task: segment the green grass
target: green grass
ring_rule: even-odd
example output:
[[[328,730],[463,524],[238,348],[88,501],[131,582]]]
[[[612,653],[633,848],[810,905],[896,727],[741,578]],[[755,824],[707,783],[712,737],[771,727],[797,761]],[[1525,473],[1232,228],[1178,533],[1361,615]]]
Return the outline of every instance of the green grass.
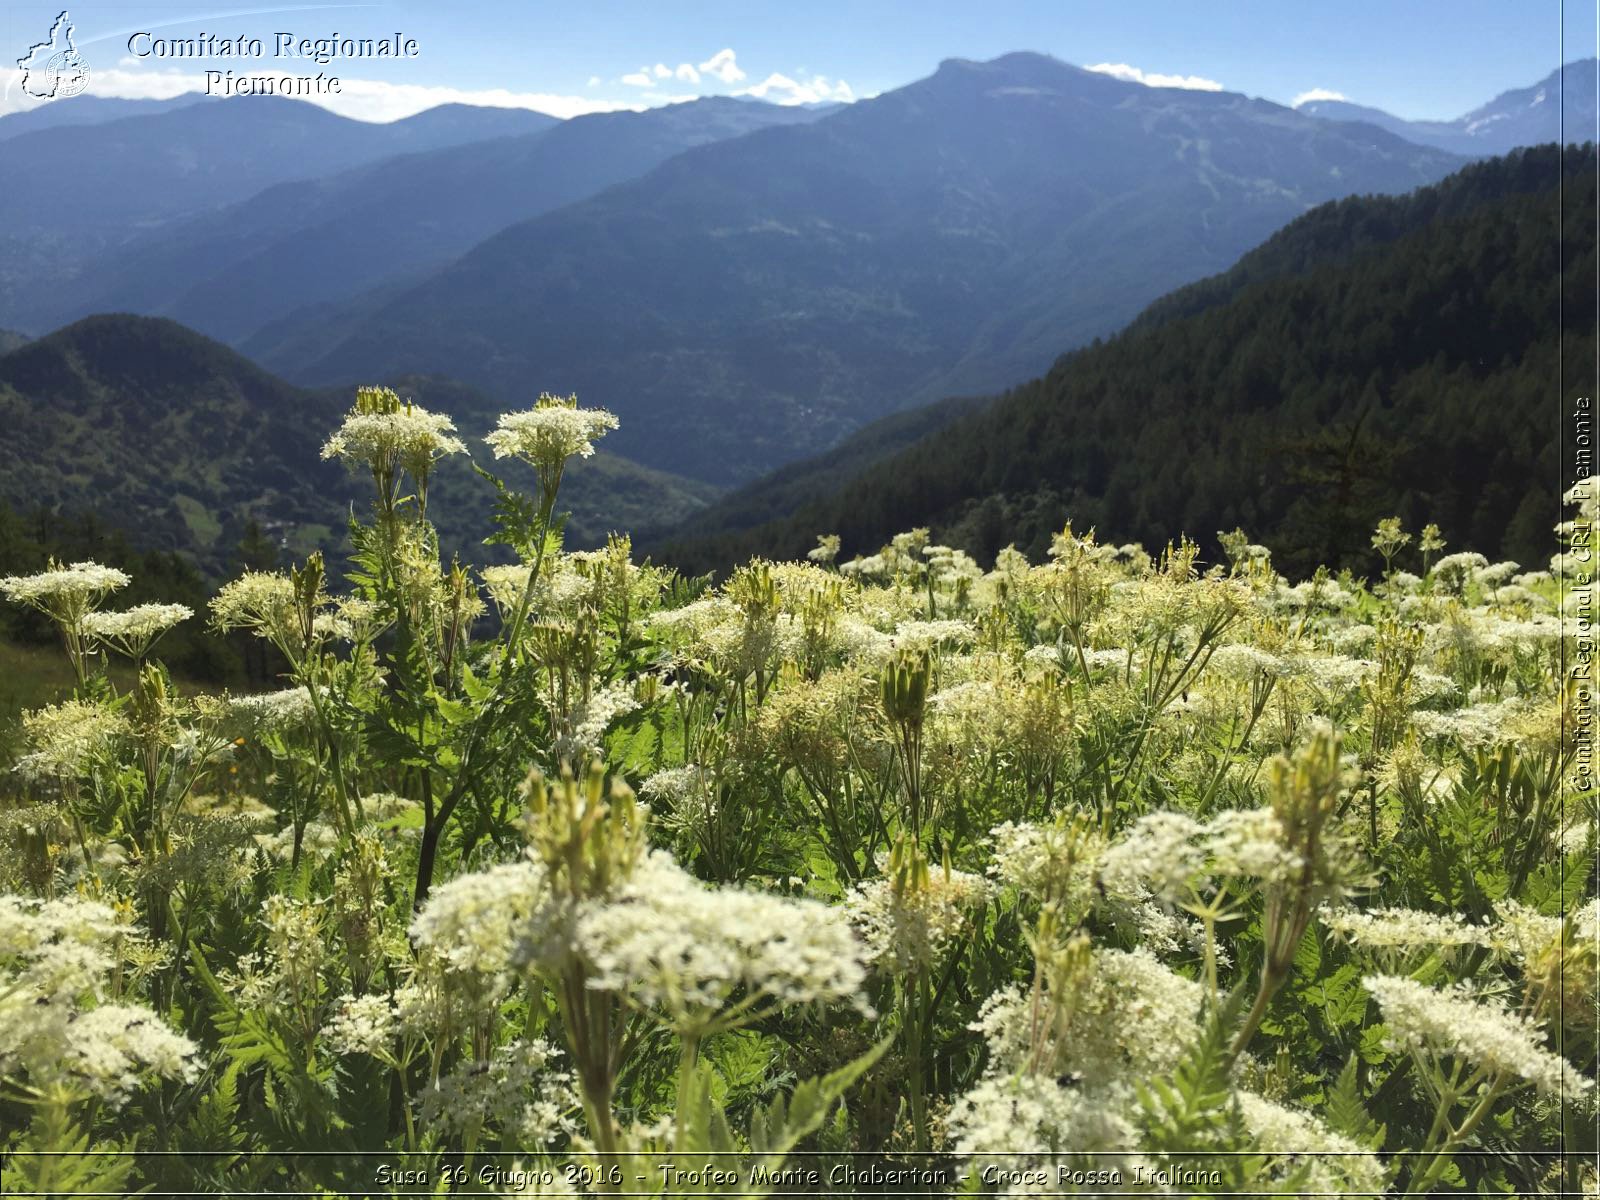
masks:
[[[180,493],[175,496],[174,500],[186,523],[192,536],[202,545],[210,546],[215,543],[221,532],[221,524],[210,508],[200,501],[186,494]]]
[[[0,771],[9,764],[17,750],[22,713],[70,698],[74,689],[74,676],[65,655],[58,647],[43,645],[24,645],[0,639]],[[110,676],[118,692],[124,694],[132,688],[135,678],[134,669],[125,661],[120,660],[110,665]],[[176,682],[180,692],[191,693],[203,689],[189,681],[178,678]]]
[[[59,700],[71,694],[74,682],[71,668],[62,652],[52,647],[26,646],[0,641],[0,762],[9,761],[16,748],[21,713]]]

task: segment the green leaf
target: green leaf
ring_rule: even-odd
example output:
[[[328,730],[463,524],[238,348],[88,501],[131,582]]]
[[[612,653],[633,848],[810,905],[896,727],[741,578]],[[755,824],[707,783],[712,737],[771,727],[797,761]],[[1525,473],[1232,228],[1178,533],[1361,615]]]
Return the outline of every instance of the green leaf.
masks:
[[[479,679],[472,671],[469,666],[464,665],[462,669],[462,688],[469,700],[476,704],[482,704],[488,701],[493,693],[493,687],[486,682]]]
[[[790,1095],[787,1106],[781,1096],[765,1109],[758,1108],[752,1122],[750,1145],[753,1151],[779,1161],[803,1138],[821,1127],[831,1108],[859,1078],[881,1058],[893,1040],[892,1036],[882,1040],[862,1055],[828,1075],[809,1079],[798,1085]]]
[[[1310,924],[1307,928],[1294,957],[1294,967],[1297,974],[1306,978],[1315,978],[1320,970],[1323,957],[1320,934],[1315,924]]]
[[[1184,1166],[1215,1168],[1229,1191],[1244,1191],[1266,1167],[1265,1156],[1239,1153],[1253,1149],[1256,1141],[1246,1128],[1232,1090],[1229,1044],[1243,1007],[1244,988],[1235,988],[1209,1018],[1202,1033],[1168,1076],[1136,1084],[1136,1094],[1143,1116],[1145,1146],[1159,1156],[1164,1153],[1176,1155]],[[1205,1151],[1215,1151],[1215,1157],[1203,1157]]]
[[[461,725],[470,722],[474,715],[474,709],[469,705],[451,699],[435,692],[432,698],[442,720],[448,725]]]
[[[1373,1121],[1364,1104],[1359,1079],[1358,1057],[1352,1052],[1328,1096],[1325,1108],[1325,1117],[1331,1128],[1358,1143],[1376,1150],[1382,1147],[1386,1132],[1385,1127]]]

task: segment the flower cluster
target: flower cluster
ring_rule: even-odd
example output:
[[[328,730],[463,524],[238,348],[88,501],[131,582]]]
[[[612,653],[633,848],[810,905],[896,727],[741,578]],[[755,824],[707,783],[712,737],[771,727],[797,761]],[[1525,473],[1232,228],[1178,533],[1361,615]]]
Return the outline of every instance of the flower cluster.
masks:
[[[56,1084],[117,1105],[153,1079],[193,1079],[197,1048],[188,1038],[172,1030],[149,1008],[112,999],[112,980],[121,959],[120,942],[130,933],[125,922],[102,903],[73,899],[38,902],[0,894],[0,1076],[39,1090]]]
[[[84,561],[67,565],[53,564],[44,572],[29,576],[8,576],[0,579],[0,592],[10,601],[37,609],[65,624],[76,624],[108,594],[127,586],[132,581],[125,572],[90,561]]]
[[[619,425],[616,417],[605,411],[578,408],[576,395],[564,398],[542,393],[533,409],[503,415],[498,419],[497,428],[483,440],[493,449],[495,458],[516,457],[543,471],[552,469],[571,457],[591,457],[594,452],[594,442]]]
[[[929,868],[926,861],[916,857],[901,869],[891,864],[889,876],[859,883],[844,906],[874,962],[894,974],[905,974],[918,965],[930,967],[939,963],[949,947],[987,899],[990,887],[982,876],[947,868]]]
[[[400,397],[389,388],[359,388],[356,402],[338,430],[328,438],[321,451],[322,459],[340,458],[349,464],[368,467],[379,478],[381,487],[386,487],[399,469],[403,469],[423,486],[437,459],[466,451],[465,444],[453,435],[456,427],[448,417],[430,412]]]
[[[1532,1084],[1538,1092],[1554,1098],[1579,1097],[1595,1086],[1593,1079],[1580,1075],[1565,1059],[1545,1048],[1543,1033],[1520,1015],[1474,995],[1469,986],[1440,990],[1401,976],[1368,976],[1363,983],[1379,1004],[1387,1029],[1387,1043],[1394,1048],[1416,1054],[1458,1059],[1484,1072],[1490,1079],[1516,1079]]]
[[[122,611],[101,611],[88,614],[82,624],[84,632],[101,643],[112,646],[128,657],[136,659],[144,658],[158,639],[171,628],[193,616],[192,609],[180,604],[146,604]]]
[[[580,913],[575,924],[576,944],[591,970],[591,987],[611,989],[658,1015],[672,1028],[699,1036],[747,1024],[784,1007],[846,1002],[871,1011],[859,992],[865,977],[863,951],[841,911],[821,903],[733,889],[710,889],[686,873],[665,852],[649,854],[614,900]]]

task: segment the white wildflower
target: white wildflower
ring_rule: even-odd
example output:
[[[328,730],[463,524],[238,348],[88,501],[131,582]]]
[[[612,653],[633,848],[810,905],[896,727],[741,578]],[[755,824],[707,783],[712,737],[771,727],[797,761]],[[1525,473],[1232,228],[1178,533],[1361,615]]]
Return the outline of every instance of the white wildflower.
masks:
[[[817,546],[807,552],[807,559],[822,564],[832,564],[838,555],[841,547],[841,538],[837,535],[820,535]]]
[[[357,402],[338,429],[321,448],[322,459],[340,458],[349,464],[369,467],[386,476],[397,466],[424,480],[437,458],[466,451],[463,441],[453,436],[456,427],[447,416],[430,412],[408,401],[403,401],[388,388],[358,388]]]
[[[1216,648],[1207,665],[1207,670],[1223,678],[1248,682],[1259,677],[1275,677],[1283,672],[1283,663],[1278,657],[1249,644],[1230,644]]]
[[[956,1153],[977,1158],[983,1166],[1002,1161],[1011,1166],[1011,1160],[994,1157],[1022,1155],[1041,1150],[1095,1155],[1095,1165],[1110,1165],[1118,1160],[1106,1158],[1138,1144],[1138,1132],[1129,1112],[1131,1094],[1110,1097],[1099,1090],[1066,1085],[1049,1076],[1026,1074],[989,1076],[955,1101],[945,1121]]]
[[[315,714],[312,696],[307,687],[299,686],[274,692],[228,697],[229,714],[238,726],[246,730],[260,732],[282,733],[307,726]]]
[[[556,739],[555,751],[558,759],[576,761],[586,756],[600,757],[603,752],[604,735],[612,723],[640,707],[631,685],[625,681],[620,681],[592,693],[570,716],[569,731]]]
[[[54,563],[44,572],[28,576],[8,576],[0,579],[0,593],[12,602],[37,609],[75,628],[92,608],[109,593],[127,586],[131,581],[127,573],[90,561],[83,561],[64,566]]]
[[[1543,915],[1533,909],[1514,901],[1506,900],[1496,903],[1495,910],[1499,920],[1492,932],[1492,944],[1496,950],[1524,962],[1535,961],[1554,945],[1560,942],[1563,932],[1563,918]]]
[[[940,619],[936,620],[908,620],[900,622],[894,632],[893,639],[897,648],[913,650],[932,649],[939,646],[952,644],[969,645],[974,641],[976,634],[971,624],[960,620]]]
[[[157,639],[173,627],[193,616],[193,610],[181,604],[146,604],[122,611],[100,611],[87,614],[80,625],[85,633],[100,642],[114,647],[130,658],[143,658]]]
[[[1430,576],[1449,586],[1458,587],[1480,570],[1490,565],[1484,555],[1474,552],[1460,552],[1444,556],[1432,565]]]
[[[1575,505],[1579,507],[1580,515],[1591,519],[1600,514],[1600,476],[1591,475],[1577,481],[1563,494],[1562,501],[1565,505]]]
[[[15,769],[23,778],[40,782],[72,778],[84,774],[111,749],[128,728],[125,715],[86,701],[72,700],[22,714],[23,741],[28,751],[17,760]]]
[[[298,634],[298,610],[293,581],[283,573],[246,571],[240,577],[225,584],[210,602],[213,623],[221,630],[242,628],[276,641],[290,640]]]
[[[695,763],[681,767],[665,769],[654,774],[643,782],[639,790],[640,798],[650,805],[653,814],[667,825],[683,828],[700,828],[715,814],[715,781],[711,772]]]
[[[105,1001],[112,970],[125,956],[119,944],[129,935],[124,924],[108,906],[75,898],[41,902],[8,895],[0,897],[0,1075],[23,1080],[36,1089],[59,1083],[116,1104],[150,1077],[180,1080],[193,1079],[196,1047],[147,1008]],[[142,939],[133,939],[129,954],[142,957]]]
[[[518,457],[541,469],[555,465],[573,456],[590,457],[594,452],[593,442],[618,426],[617,418],[607,411],[578,408],[575,395],[564,399],[547,394],[542,394],[533,409],[499,416],[496,429],[483,440],[493,449],[495,458]]]
[[[1097,862],[1105,844],[1099,832],[1087,826],[1062,823],[1043,825],[1006,822],[989,831],[994,855],[987,871],[1004,885],[1014,887],[1027,894],[1065,904],[1070,912],[1086,909],[1094,893]]]
[[[536,1151],[578,1131],[573,1115],[579,1106],[571,1073],[553,1067],[556,1055],[551,1045],[539,1039],[513,1042],[496,1050],[488,1061],[465,1062],[422,1090],[419,1116],[423,1125],[444,1134],[473,1135],[491,1125],[508,1141]]]
[[[931,868],[923,885],[897,888],[895,880],[881,877],[858,884],[843,906],[866,945],[868,957],[896,974],[905,974],[918,965],[931,966],[940,962],[948,946],[966,926],[971,912],[985,903],[989,887],[981,876],[961,871]]]
[[[1166,901],[1186,899],[1193,882],[1205,868],[1205,853],[1196,841],[1203,827],[1186,815],[1169,811],[1150,814],[1139,819],[1120,840],[1102,853],[1099,865],[1099,877],[1112,894],[1127,895],[1135,894],[1146,887]]]
[[[1394,1049],[1458,1058],[1487,1070],[1493,1075],[1512,1075],[1532,1083],[1539,1092],[1552,1097],[1581,1096],[1595,1084],[1580,1074],[1563,1058],[1547,1050],[1540,1030],[1524,1018],[1493,1003],[1476,999],[1465,987],[1447,991],[1430,988],[1407,977],[1368,976],[1363,983],[1379,1004],[1389,1032],[1385,1043]]]
[[[589,986],[617,991],[639,1006],[661,1010],[674,1028],[703,1035],[724,1025],[732,998],[742,997],[739,1020],[744,1023],[783,1006],[848,1001],[869,1012],[858,993],[865,975],[861,948],[840,910],[815,901],[790,899],[735,889],[711,889],[683,871],[670,857],[658,850],[641,862],[614,902],[591,907],[576,918],[576,941],[590,967]]]
[[[1389,1174],[1381,1158],[1367,1148],[1334,1131],[1310,1113],[1280,1105],[1246,1090],[1234,1092],[1246,1127],[1256,1136],[1256,1148],[1265,1153],[1286,1156],[1297,1162],[1305,1160],[1311,1172],[1310,1194],[1384,1195]]]
[[[363,1054],[379,1057],[390,1055],[400,1024],[394,1003],[388,996],[380,994],[343,997],[321,1032],[323,1044],[334,1054]]]
[[[439,954],[452,968],[492,976],[508,972],[535,913],[550,899],[544,867],[525,859],[457,877],[434,890],[410,926],[413,940]]]
[[[1085,651],[1085,659],[1091,671],[1106,669],[1125,671],[1131,662],[1131,653],[1125,648],[1111,648],[1109,649],[1089,649]]]
[[[1206,827],[1203,844],[1212,871],[1223,875],[1254,878],[1270,882],[1279,882],[1289,879],[1301,870],[1303,863],[1299,856],[1286,849],[1287,836],[1279,817],[1269,808],[1246,810],[1230,810],[1219,814]]]
[[[1302,675],[1314,687],[1325,694],[1330,701],[1336,701],[1361,686],[1377,674],[1378,667],[1375,661],[1332,654],[1307,654],[1299,656],[1293,660],[1296,673]]]
[[[1198,1035],[1202,986],[1166,968],[1148,950],[1128,951],[1095,949],[1086,975],[1074,981],[1073,995],[1054,999],[1065,1007],[1051,1037],[1046,1070],[1056,1073],[1074,1073],[1098,1086],[1134,1081],[1167,1071]],[[986,1001],[971,1028],[984,1035],[990,1050],[990,1070],[1003,1073],[1022,1069],[1036,1053],[1030,1038],[1038,1023],[1029,1014],[1035,999],[1020,988],[997,992]]]
[[[1447,712],[1416,711],[1411,714],[1412,724],[1426,737],[1453,738],[1471,748],[1490,748],[1513,738],[1511,723],[1531,710],[1531,704],[1520,698],[1514,697],[1503,701],[1482,703]]]
[[[1325,907],[1319,911],[1319,916],[1325,926],[1348,941],[1364,947],[1479,946],[1489,944],[1490,929],[1472,925],[1456,913],[1438,914],[1398,907],[1362,911],[1351,907]]]

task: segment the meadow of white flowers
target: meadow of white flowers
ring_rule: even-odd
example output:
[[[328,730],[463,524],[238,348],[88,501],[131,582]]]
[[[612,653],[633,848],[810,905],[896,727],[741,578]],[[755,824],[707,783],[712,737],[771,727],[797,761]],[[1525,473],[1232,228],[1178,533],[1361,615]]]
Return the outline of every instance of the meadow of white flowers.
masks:
[[[562,475],[616,420],[547,395],[484,438],[505,471],[494,537],[516,562],[476,570],[442,559],[426,506],[437,460],[468,450],[449,419],[365,388],[323,452],[372,475],[377,497],[339,582],[320,559],[226,583],[208,620],[264,638],[282,658],[283,690],[245,697],[182,692],[159,663],[161,633],[197,615],[177,605],[110,608],[127,576],[91,562],[0,580],[0,594],[54,618],[78,682],[74,697],[27,716],[0,830],[0,1136],[8,1191],[629,1194],[906,1191],[1219,1194],[1554,1193],[1593,1187],[1597,997],[1596,810],[1589,752],[1594,676],[1562,610],[1593,602],[1571,579],[1600,494],[1586,482],[1549,571],[1491,562],[1385,520],[1373,536],[1375,583],[1326,573],[1291,583],[1242,532],[1222,536],[1227,562],[1205,565],[1188,542],[1151,554],[1066,528],[1043,564],[1006,550],[990,571],[916,530],[851,563],[826,536],[805,563],[750,562],[718,586],[634,561],[625,536],[594,552],[565,552],[556,506]],[[119,693],[104,667],[113,655],[136,664],[135,685]]]

